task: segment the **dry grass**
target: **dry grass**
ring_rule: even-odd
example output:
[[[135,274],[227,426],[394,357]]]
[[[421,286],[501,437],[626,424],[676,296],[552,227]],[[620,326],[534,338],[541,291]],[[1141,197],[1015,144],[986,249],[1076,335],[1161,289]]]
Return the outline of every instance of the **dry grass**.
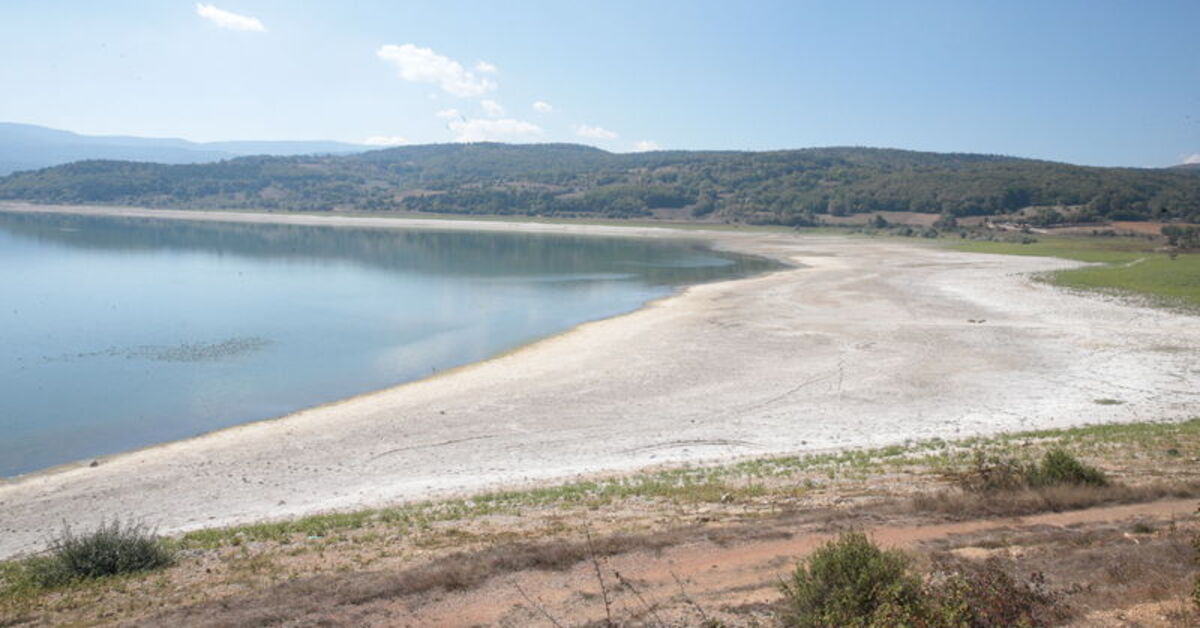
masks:
[[[1192,541],[1197,532],[1194,522],[1183,525],[1169,524],[1149,532],[1137,532],[1147,525],[1143,522],[1123,522],[1074,527],[1047,526],[1001,534],[993,532],[930,543],[928,550],[932,561],[965,560],[956,556],[966,548],[990,548],[990,559],[1016,577],[1036,572],[1044,575],[1048,587],[1059,595],[1063,604],[1073,609],[1079,616],[1078,625],[1096,625],[1126,609],[1143,609],[1143,621],[1125,621],[1118,625],[1183,625],[1194,619],[1195,611],[1187,600],[1196,571],[1196,564]]]
[[[915,495],[910,500],[911,510],[920,513],[936,513],[955,519],[969,519],[1008,516],[1021,516],[1044,512],[1058,512],[1081,509],[1104,505],[1146,502],[1169,498],[1200,497],[1200,482],[1192,481],[1184,483],[1155,482],[1138,486],[1118,485],[1099,486],[1087,485],[1069,485],[976,492],[953,489]]]
[[[457,552],[417,567],[395,571],[376,572],[372,571],[305,578],[271,587],[255,594],[183,607],[157,615],[145,621],[145,625],[167,625],[181,622],[190,625],[205,625],[209,619],[220,617],[215,623],[221,625],[264,625],[298,617],[318,617],[329,609],[350,609],[369,605],[375,602],[420,595],[436,591],[459,591],[476,587],[488,579],[510,573],[531,570],[562,571],[586,560],[636,551],[654,551],[695,538],[699,532],[693,528],[641,535],[620,534],[584,541],[570,541],[559,539],[536,543],[517,543],[498,545],[474,552]]]

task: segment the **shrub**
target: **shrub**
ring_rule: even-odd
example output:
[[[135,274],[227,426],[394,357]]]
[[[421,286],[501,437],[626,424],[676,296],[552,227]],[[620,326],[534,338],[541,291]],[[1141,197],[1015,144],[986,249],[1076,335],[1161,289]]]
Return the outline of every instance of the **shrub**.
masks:
[[[1103,486],[1108,485],[1108,480],[1104,473],[1094,467],[1082,463],[1069,453],[1062,449],[1056,448],[1046,453],[1040,465],[1032,469],[1029,475],[1029,485],[1036,487],[1063,485],[1080,485]]]
[[[43,586],[55,586],[78,580],[157,569],[172,564],[174,555],[154,533],[141,524],[122,524],[117,518],[109,523],[102,522],[94,532],[76,536],[67,526],[60,536],[52,541],[48,556],[33,563],[34,581]]]
[[[1026,581],[1017,580],[1007,572],[998,559],[992,558],[979,565],[961,561],[952,565],[944,560],[935,566],[942,574],[925,586],[932,614],[928,626],[999,627],[1022,626],[1028,627],[1055,625],[1067,619],[1070,611],[1060,603],[1059,597],[1049,590],[1041,573],[1035,573]]]
[[[981,451],[977,451],[971,467],[957,477],[959,485],[968,492],[984,492],[1002,490],[1015,490],[1027,488],[1044,488],[1069,485],[1108,486],[1108,480],[1104,473],[1094,467],[1082,463],[1063,449],[1057,448],[1047,452],[1038,464],[1024,463],[1015,459],[986,455]]]
[[[1029,473],[1029,465],[1024,464],[1012,458],[1003,458],[996,456],[988,456],[981,450],[976,450],[971,467],[965,472],[958,475],[958,484],[965,490],[971,492],[983,492],[999,490],[1013,490],[1022,488],[1026,486]]]
[[[785,598],[776,618],[783,627],[841,627],[878,628],[898,626],[919,626],[927,628],[972,628],[1055,625],[1069,618],[1070,612],[1047,587],[1041,574],[1034,573],[1027,582],[1011,576],[996,558],[977,564],[949,557],[935,558],[933,575],[926,581],[911,571],[909,559],[902,552],[881,550],[862,533],[847,533],[819,549],[795,569],[790,581],[780,584]]]
[[[779,619],[784,626],[795,627],[852,626],[876,626],[904,624],[921,615],[921,581],[908,573],[909,560],[902,552],[881,550],[861,532],[844,534],[817,550],[803,563],[797,566],[789,581],[780,584],[785,600]]]

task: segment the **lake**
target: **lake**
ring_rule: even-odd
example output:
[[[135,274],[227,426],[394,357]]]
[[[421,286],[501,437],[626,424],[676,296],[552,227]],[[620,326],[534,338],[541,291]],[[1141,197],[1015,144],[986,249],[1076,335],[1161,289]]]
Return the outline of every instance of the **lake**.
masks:
[[[284,415],[308,407],[418,379],[494,355],[586,322],[628,312],[688,284],[745,276],[774,268],[773,261],[716,252],[692,241],[431,230],[365,229],[0,213],[0,477],[192,436],[241,423]]]

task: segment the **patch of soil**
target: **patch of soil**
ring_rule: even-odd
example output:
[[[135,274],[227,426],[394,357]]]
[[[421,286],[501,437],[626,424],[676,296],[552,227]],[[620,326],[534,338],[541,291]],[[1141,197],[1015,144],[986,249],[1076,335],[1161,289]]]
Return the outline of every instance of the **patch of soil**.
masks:
[[[1169,625],[1169,605],[1186,593],[1194,566],[1189,543],[1195,527],[1193,498],[1010,518],[938,523],[927,520],[909,524],[877,523],[879,515],[865,512],[837,517],[807,511],[716,529],[698,527],[648,535],[561,539],[546,543],[503,545],[470,554],[452,555],[415,568],[393,571],[360,572],[301,579],[253,594],[177,609],[152,618],[140,624],[239,625],[267,623],[340,625],[465,626],[601,625],[610,618],[621,625],[695,625],[711,617],[736,626],[768,619],[780,580],[801,558],[846,529],[863,528],[881,545],[908,549],[922,556],[949,552],[966,559],[999,558],[1015,573],[1041,571],[1081,618],[1107,621],[1121,612],[1137,614],[1143,625]]]

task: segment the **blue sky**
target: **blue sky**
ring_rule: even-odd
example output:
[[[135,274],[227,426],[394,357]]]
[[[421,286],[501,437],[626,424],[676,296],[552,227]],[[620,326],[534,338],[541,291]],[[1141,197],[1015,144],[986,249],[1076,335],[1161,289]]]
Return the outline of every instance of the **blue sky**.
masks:
[[[0,120],[38,124],[85,133],[182,137],[193,140],[296,139],[421,143],[482,140],[587,143],[618,152],[642,149],[770,149],[838,145],[883,146],[922,150],[996,153],[1099,165],[1160,166],[1200,159],[1200,1],[1123,2],[1053,0],[832,2],[577,1],[527,2],[228,0],[60,1],[4,0],[0,5]]]

